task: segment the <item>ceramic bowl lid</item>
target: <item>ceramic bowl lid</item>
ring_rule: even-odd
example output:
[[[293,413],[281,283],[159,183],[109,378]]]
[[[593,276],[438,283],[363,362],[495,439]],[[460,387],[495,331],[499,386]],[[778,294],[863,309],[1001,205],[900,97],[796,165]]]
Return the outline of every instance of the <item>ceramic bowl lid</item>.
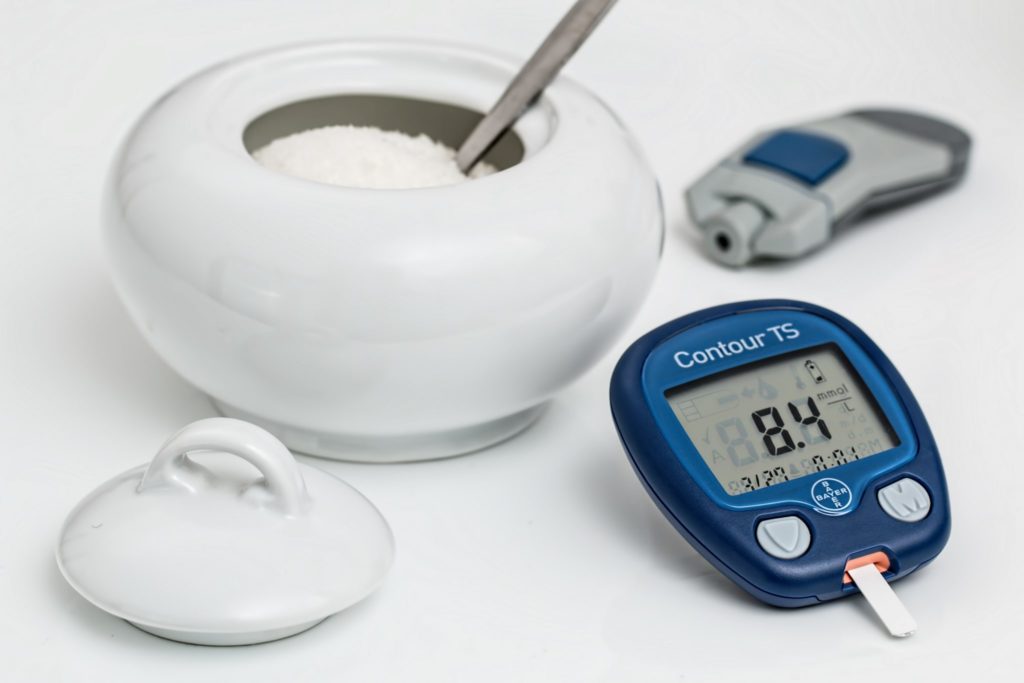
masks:
[[[190,424],[167,441],[148,465],[135,468],[105,483],[77,505],[65,522],[57,549],[57,563],[68,582],[91,603],[152,633],[176,640],[206,644],[246,644],[271,640],[299,632],[362,599],[377,587],[393,561],[393,537],[385,519],[365,497],[333,475],[298,463],[282,443],[263,429],[237,419],[212,418]],[[241,458],[206,458],[203,466],[186,456],[201,451],[221,452]]]

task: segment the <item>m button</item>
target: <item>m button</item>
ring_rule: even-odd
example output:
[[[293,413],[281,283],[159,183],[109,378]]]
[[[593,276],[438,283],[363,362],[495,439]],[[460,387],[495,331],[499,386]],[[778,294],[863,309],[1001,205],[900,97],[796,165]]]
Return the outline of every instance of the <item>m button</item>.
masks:
[[[910,478],[904,478],[883,488],[878,493],[878,501],[882,509],[891,517],[900,521],[911,523],[924,519],[929,514],[931,503],[930,496],[925,488],[915,480]]]

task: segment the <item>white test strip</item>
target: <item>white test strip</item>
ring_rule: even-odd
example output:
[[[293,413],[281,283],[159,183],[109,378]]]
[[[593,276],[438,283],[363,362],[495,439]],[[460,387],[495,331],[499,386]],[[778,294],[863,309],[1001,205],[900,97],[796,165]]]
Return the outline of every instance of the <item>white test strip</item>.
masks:
[[[917,629],[917,623],[900,600],[874,564],[867,564],[847,571],[850,576],[888,630],[893,637],[907,637],[914,634]]]

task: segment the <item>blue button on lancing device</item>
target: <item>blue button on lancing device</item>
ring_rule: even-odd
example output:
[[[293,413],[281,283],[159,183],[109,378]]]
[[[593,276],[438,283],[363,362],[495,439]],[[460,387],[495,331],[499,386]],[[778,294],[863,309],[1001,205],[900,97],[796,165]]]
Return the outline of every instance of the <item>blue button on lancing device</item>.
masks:
[[[847,148],[839,142],[826,136],[798,131],[782,131],[771,136],[746,154],[743,159],[745,163],[758,165],[785,173],[809,185],[817,185],[834,172],[846,161],[849,155]]]
[[[894,625],[873,592],[929,563],[944,547],[951,527],[945,480],[936,445],[915,398],[891,362],[861,330],[834,312],[802,302],[772,300],[737,303],[704,310],[664,324],[635,342],[620,359],[611,381],[611,408],[624,448],[649,495],[682,536],[715,567],[758,599],[777,606],[798,608],[863,591],[895,636],[913,633],[913,622]]]

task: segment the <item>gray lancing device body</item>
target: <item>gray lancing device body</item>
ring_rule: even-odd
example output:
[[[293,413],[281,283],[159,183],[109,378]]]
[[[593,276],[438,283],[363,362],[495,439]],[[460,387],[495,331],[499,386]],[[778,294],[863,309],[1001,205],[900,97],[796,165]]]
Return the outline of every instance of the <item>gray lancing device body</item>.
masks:
[[[741,266],[758,257],[782,259],[799,257],[825,244],[837,230],[869,214],[921,199],[955,185],[965,174],[971,143],[970,137],[956,126],[934,118],[904,111],[875,109],[853,111],[842,115],[759,134],[728,156],[687,190],[685,194],[691,218],[703,233],[706,253],[726,265]]]

